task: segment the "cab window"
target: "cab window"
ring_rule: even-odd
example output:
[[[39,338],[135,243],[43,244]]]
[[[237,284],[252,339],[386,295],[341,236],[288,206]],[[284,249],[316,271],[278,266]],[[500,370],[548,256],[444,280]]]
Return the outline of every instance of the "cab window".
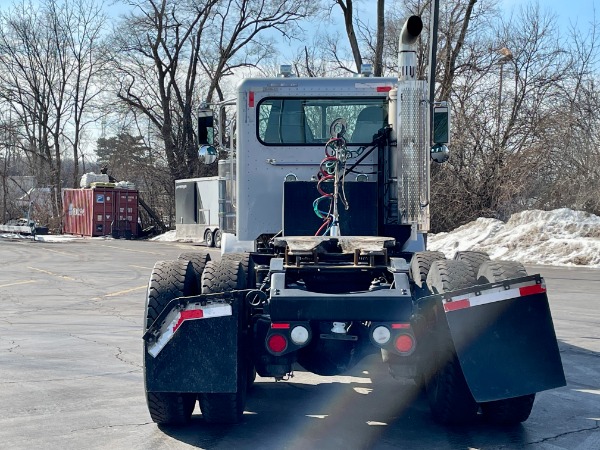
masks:
[[[258,119],[257,135],[260,141],[266,145],[322,145],[331,137],[330,128],[333,121],[340,118],[345,120],[346,126],[344,136],[349,145],[366,145],[371,143],[375,134],[382,128],[387,125],[387,106],[384,98],[346,98],[342,99],[292,98],[267,98],[260,102],[257,109]]]

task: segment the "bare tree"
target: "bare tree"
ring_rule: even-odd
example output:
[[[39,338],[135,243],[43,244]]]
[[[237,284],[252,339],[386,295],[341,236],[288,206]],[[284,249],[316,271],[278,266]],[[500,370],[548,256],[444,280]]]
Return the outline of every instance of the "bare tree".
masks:
[[[522,8],[517,15],[505,21],[496,21],[496,30],[488,28],[493,35],[475,27],[476,32],[467,35],[457,62],[461,67],[460,76],[454,76],[449,97],[453,107],[453,120],[452,159],[446,166],[435,168],[433,190],[437,205],[443,205],[443,213],[435,214],[434,225],[438,230],[445,230],[482,216],[505,219],[513,212],[533,205],[544,166],[548,164],[548,145],[553,139],[552,123],[559,121],[561,112],[556,107],[559,93],[568,77],[569,62],[559,40],[554,19],[533,3]],[[510,58],[503,57],[498,51],[503,48],[510,49]]]
[[[0,75],[2,82],[2,94],[23,125],[26,139],[24,149],[33,155],[34,161],[39,162],[37,173],[42,183],[46,182],[54,186],[56,194],[55,209],[56,216],[60,214],[60,200],[57,192],[61,185],[61,136],[67,111],[66,103],[67,73],[65,48],[61,45],[63,37],[57,25],[59,18],[48,8],[34,8],[31,4],[23,2],[2,14],[2,25],[0,29]]]
[[[340,7],[343,14],[346,33],[356,67],[357,72],[360,71],[363,61],[358,41],[354,27],[354,6],[352,0],[336,0],[336,2]]]
[[[577,24],[573,25],[563,41],[565,46],[565,56],[568,60],[566,71],[557,84],[557,89],[549,98],[549,109],[554,109],[556,113],[543,115],[544,124],[548,137],[543,150],[546,160],[544,164],[540,166],[536,183],[532,188],[532,197],[539,208],[554,208],[567,206],[600,214],[600,200],[597,194],[597,187],[600,183],[600,150],[597,145],[600,135],[600,120],[597,113],[600,107],[600,95],[597,88],[598,66],[600,62],[600,25],[593,14],[590,19],[589,28],[586,32]]]
[[[465,42],[466,37],[472,16],[474,7],[478,0],[469,0],[465,6],[464,2],[455,2],[449,17],[446,22],[447,27],[445,43],[442,51],[443,59],[443,77],[440,84],[440,92],[438,97],[443,100],[447,99],[451,91],[453,81],[456,75],[457,61]],[[459,30],[457,36],[455,30]]]
[[[71,146],[74,163],[73,180],[73,187],[77,187],[79,183],[79,159],[82,134],[86,126],[97,118],[100,112],[94,103],[103,91],[99,81],[106,69],[107,63],[102,51],[102,40],[106,25],[106,17],[103,12],[101,6],[92,0],[75,0],[70,4],[64,4],[53,13],[61,18],[60,25],[64,39],[63,45],[68,49],[70,69],[69,77],[70,103],[71,108],[70,125],[72,124],[72,132],[65,135]],[[57,5],[53,3],[50,7],[56,9]],[[95,114],[90,114],[93,106]]]
[[[312,8],[307,0],[288,0],[277,2],[266,0],[188,0],[184,1],[162,0],[138,0],[130,3],[134,9],[117,28],[114,46],[113,65],[118,84],[118,97],[131,108],[145,115],[160,130],[169,167],[173,178],[191,177],[198,173],[198,161],[193,122],[194,109],[200,105],[199,89],[204,81],[197,72],[201,69],[208,77],[204,100],[211,103],[215,94],[220,100],[225,99],[221,83],[234,69],[255,65],[273,51],[272,42],[259,38],[266,30],[292,37],[297,22],[306,16]]]
[[[194,175],[197,163],[197,156],[193,123],[193,106],[197,105],[196,90],[198,82],[198,65],[201,49],[201,38],[207,21],[212,17],[211,12],[218,0],[193,1],[141,0],[130,3],[134,10],[122,20],[115,32],[113,47],[112,65],[118,88],[117,96],[133,110],[142,114],[160,131],[169,168],[173,178],[186,178]]]
[[[384,46],[386,35],[386,19],[385,0],[377,0],[375,33],[372,32],[372,28],[363,20],[357,17],[358,10],[355,6],[353,0],[335,0],[335,3],[340,7],[344,20],[344,25],[347,39],[349,44],[356,69],[351,71],[342,60],[344,59],[341,57],[337,48],[337,42],[330,46],[330,51],[334,58],[338,63],[340,68],[353,72],[360,73],[362,65],[365,59],[370,59],[373,65],[373,72],[375,77],[383,76],[384,70]],[[374,34],[375,40],[371,39]]]
[[[81,132],[85,124],[83,120],[91,96],[90,89],[95,72],[95,53],[102,26],[102,20],[97,7],[87,0],[75,0],[71,3],[54,0],[46,0],[35,5],[27,1],[23,1],[0,13],[0,96],[11,110],[14,119],[18,121],[19,138],[16,143],[30,159],[33,173],[37,176],[39,185],[52,185],[54,194],[54,215],[58,218],[62,212],[60,190],[63,185],[62,161],[65,154],[66,143],[71,142],[76,162],[77,158]]]
[[[219,100],[225,100],[221,85],[223,78],[232,74],[235,69],[258,65],[276,52],[273,37],[278,35],[290,39],[298,38],[299,23],[313,14],[316,10],[313,2],[306,0],[282,0],[275,2],[268,0],[222,0],[215,6],[214,16],[211,20],[209,30],[205,37],[203,54],[201,60],[202,66],[210,81],[205,98],[206,102],[212,102],[216,91]],[[271,32],[272,38],[266,37],[266,32]]]

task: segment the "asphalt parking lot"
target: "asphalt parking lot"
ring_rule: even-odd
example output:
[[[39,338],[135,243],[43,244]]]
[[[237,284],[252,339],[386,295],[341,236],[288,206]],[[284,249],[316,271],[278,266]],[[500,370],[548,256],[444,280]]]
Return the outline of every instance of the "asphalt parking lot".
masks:
[[[243,423],[235,426],[208,426],[197,408],[191,424],[182,428],[160,427],[150,421],[144,398],[141,337],[146,287],[155,261],[176,258],[179,253],[199,248],[191,244],[161,242],[90,239],[59,243],[0,239],[0,399],[0,448],[15,449],[246,449],[432,449],[600,449],[600,269],[531,267],[529,273],[541,272],[546,280],[568,386],[539,394],[530,419],[518,427],[496,428],[483,424],[457,428],[442,427],[432,422],[425,399],[414,388],[398,386],[387,374],[384,366],[375,358],[367,358],[346,376],[320,377],[298,370],[290,381],[282,382],[258,378],[249,399]]]

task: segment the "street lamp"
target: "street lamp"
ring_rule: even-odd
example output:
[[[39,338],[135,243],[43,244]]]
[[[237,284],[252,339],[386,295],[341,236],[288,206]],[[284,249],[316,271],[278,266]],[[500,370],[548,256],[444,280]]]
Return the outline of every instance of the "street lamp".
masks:
[[[501,114],[502,97],[503,79],[503,68],[505,64],[513,60],[513,54],[506,46],[497,51],[502,56],[497,62],[497,64],[500,65],[499,91],[498,96],[497,126],[496,148],[500,148],[500,136]]]

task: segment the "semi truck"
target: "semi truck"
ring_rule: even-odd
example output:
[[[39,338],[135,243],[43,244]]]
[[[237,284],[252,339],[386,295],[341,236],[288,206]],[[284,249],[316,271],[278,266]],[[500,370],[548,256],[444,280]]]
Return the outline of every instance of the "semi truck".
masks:
[[[367,355],[378,353],[396,380],[424,388],[433,417],[442,424],[467,423],[481,415],[492,423],[513,424],[528,419],[537,393],[566,384],[544,281],[539,274],[530,275],[518,262],[493,260],[485,253],[464,251],[447,260],[443,253],[426,250],[430,223],[430,164],[448,159],[449,122],[447,105],[431,102],[427,82],[416,78],[416,42],[424,24],[418,16],[408,18],[401,32],[398,77],[299,78],[290,76],[243,79],[237,90],[234,141],[226,164],[235,169],[235,184],[228,193],[235,217],[235,233],[223,233],[222,258],[212,259],[207,252],[186,252],[173,261],[158,261],[153,268],[147,292],[143,340],[145,392],[151,419],[160,424],[187,423],[197,402],[206,423],[234,423],[241,420],[255,375],[286,381],[297,366],[325,377],[345,373]],[[201,114],[199,136],[209,136],[213,118]],[[205,146],[202,153],[209,161],[217,152]]]

